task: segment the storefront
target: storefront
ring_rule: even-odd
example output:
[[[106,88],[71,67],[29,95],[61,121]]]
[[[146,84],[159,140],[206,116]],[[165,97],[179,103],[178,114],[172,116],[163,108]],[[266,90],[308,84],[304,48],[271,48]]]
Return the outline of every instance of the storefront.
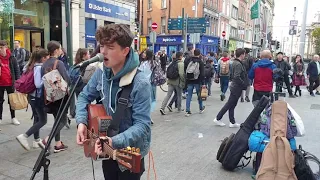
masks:
[[[237,41],[236,41],[232,39],[230,39],[229,42],[229,53],[232,54],[233,54],[237,47]]]
[[[154,47],[154,52],[156,52],[164,50],[167,54],[172,52],[173,51],[183,51],[183,46],[182,42],[183,39],[181,35],[157,35],[157,40]],[[196,44],[196,48],[199,48],[202,54],[206,54],[209,52],[217,52],[218,50],[218,44],[219,38],[210,36],[202,35],[200,38],[200,43]],[[194,45],[190,43],[190,39],[188,34],[187,41],[187,47],[191,47]],[[150,42],[149,36],[147,36],[147,40],[148,48],[152,48],[152,44]]]
[[[0,4],[0,39],[7,40],[10,45],[12,45],[14,40],[18,40],[21,42],[21,46],[32,52],[36,46],[46,47],[46,42],[49,42],[50,38],[50,34],[49,11],[49,6],[48,2],[41,1],[25,0],[27,1],[14,0],[14,9],[9,7],[13,6],[5,3],[9,3],[9,1],[2,1],[2,4]]]
[[[125,2],[121,3],[115,3],[114,1],[108,0],[104,2],[95,0],[83,0],[84,7],[80,9],[80,15],[82,12],[86,16],[80,16],[80,22],[85,22],[84,27],[80,26],[79,30],[80,34],[84,34],[83,39],[80,38],[80,44],[87,48],[91,50],[96,48],[97,43],[95,39],[95,34],[97,27],[102,26],[107,24],[118,23],[128,24],[132,32],[134,31],[134,27],[129,25],[133,24],[135,16],[134,15],[134,3]]]

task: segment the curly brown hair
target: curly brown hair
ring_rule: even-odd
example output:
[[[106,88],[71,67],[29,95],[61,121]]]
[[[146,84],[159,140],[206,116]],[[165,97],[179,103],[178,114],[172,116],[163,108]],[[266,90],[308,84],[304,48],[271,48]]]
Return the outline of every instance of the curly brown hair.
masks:
[[[115,42],[119,44],[122,48],[130,47],[133,41],[133,39],[134,37],[129,28],[128,25],[122,24],[107,24],[109,25],[101,26],[97,29],[96,34],[95,36],[97,41],[102,45],[109,45]]]

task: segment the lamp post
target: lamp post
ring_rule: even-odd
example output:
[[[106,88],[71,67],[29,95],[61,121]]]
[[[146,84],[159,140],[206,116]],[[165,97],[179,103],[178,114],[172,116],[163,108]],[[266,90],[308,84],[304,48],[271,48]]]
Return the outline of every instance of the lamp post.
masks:
[[[68,61],[70,65],[73,65],[73,55],[72,38],[72,34],[71,30],[72,26],[71,17],[70,4],[70,0],[65,0],[65,7],[66,23],[66,31],[67,47],[67,55]]]

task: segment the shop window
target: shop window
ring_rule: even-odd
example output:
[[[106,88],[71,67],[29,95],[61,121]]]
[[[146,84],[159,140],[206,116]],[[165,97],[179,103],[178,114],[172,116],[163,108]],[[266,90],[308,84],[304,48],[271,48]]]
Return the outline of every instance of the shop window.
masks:
[[[166,17],[161,17],[161,34],[165,34],[166,26]]]
[[[151,25],[152,27],[152,19],[150,17],[147,21],[148,25],[148,32],[150,33],[152,30]]]

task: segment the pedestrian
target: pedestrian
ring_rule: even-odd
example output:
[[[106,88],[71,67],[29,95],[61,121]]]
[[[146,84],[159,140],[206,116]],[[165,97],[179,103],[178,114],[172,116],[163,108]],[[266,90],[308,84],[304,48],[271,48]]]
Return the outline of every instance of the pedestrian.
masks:
[[[309,91],[311,96],[315,96],[313,91],[319,87],[319,80],[320,68],[319,59],[319,55],[314,55],[312,62],[311,61],[308,65],[307,72],[307,76],[309,80]]]
[[[284,74],[284,82],[286,85],[287,91],[288,89],[289,97],[291,98],[295,98],[295,96],[293,96],[293,95],[290,82],[289,76],[289,72],[291,69],[291,67],[289,63],[283,59],[283,54],[282,52],[278,52],[277,55],[277,59],[273,62],[276,64],[277,68],[281,69]],[[282,88],[280,88],[280,92],[282,92]]]
[[[47,123],[47,115],[44,109],[45,105],[44,103],[43,86],[43,82],[41,73],[41,69],[44,62],[49,58],[49,54],[47,50],[43,49],[38,50],[33,52],[29,62],[28,63],[24,72],[24,73],[33,72],[34,81],[34,85],[36,88],[32,93],[28,94],[28,101],[31,106],[33,115],[34,115],[34,119],[33,126],[30,127],[25,133],[18,136],[16,138],[23,148],[30,151],[30,147],[28,141],[28,136],[29,138],[32,134],[34,135],[33,148],[44,147],[44,144],[42,144],[42,139],[40,139],[40,134],[39,132],[42,127]]]
[[[253,58],[251,57],[249,53],[250,53],[250,49],[248,48],[243,48],[246,50],[246,54],[244,64],[246,68],[246,72],[249,72],[254,62]],[[246,90],[244,91],[243,92],[241,96],[241,102],[244,102],[244,99],[246,102],[250,102],[250,100],[249,96],[252,83],[250,79],[249,80],[249,84]],[[245,94],[245,98],[244,97]]]
[[[21,42],[20,40],[16,40],[14,41],[14,45],[13,56],[15,57],[19,67],[20,73],[22,74],[24,66],[26,65],[26,63],[29,59],[30,58],[26,56],[28,56],[27,53],[29,54],[26,49],[22,48],[21,46]]]
[[[182,111],[181,104],[182,95],[182,91],[185,85],[185,80],[184,75],[185,77],[184,68],[184,63],[182,60],[182,52],[176,52],[176,57],[170,65],[169,65],[167,73],[167,78],[168,78],[167,82],[168,86],[168,90],[167,94],[162,103],[162,105],[160,109],[160,113],[164,115],[166,114],[165,109],[166,106],[168,108],[170,112],[172,112],[172,108],[171,106],[167,106],[168,102],[174,92],[177,99],[176,104],[178,109],[178,113]]]
[[[134,36],[126,24],[109,24],[97,29],[96,36],[97,41],[101,44],[101,52],[104,56],[104,68],[98,68],[88,84],[79,95],[76,110],[76,120],[78,125],[77,132],[77,144],[82,145],[86,142],[87,138],[88,113],[87,106],[98,97],[100,93],[104,95],[103,100],[103,105],[108,115],[112,116],[114,120],[121,121],[119,129],[119,133],[106,137],[110,147],[117,149],[122,149],[128,147],[140,148],[141,162],[135,162],[140,165],[140,172],[134,173],[124,167],[119,163],[111,158],[107,160],[102,160],[102,170],[104,175],[104,179],[117,180],[139,180],[145,170],[144,161],[144,156],[148,155],[151,140],[150,115],[150,109],[151,89],[150,78],[147,78],[145,74],[138,71],[139,61],[138,54],[135,53],[131,47]],[[123,119],[115,119],[114,114],[117,110],[117,105],[119,105],[119,100],[116,95],[118,92],[121,93],[125,85],[132,85],[132,90],[130,94],[130,98],[124,100],[128,101],[127,105],[131,113],[123,112]],[[106,154],[98,137],[95,146],[95,152],[99,155]],[[153,57],[152,51],[147,50],[147,58],[150,58],[150,52]]]
[[[62,61],[58,60],[62,52],[62,48],[60,43],[56,41],[51,41],[47,44],[47,48],[50,55],[50,57],[47,61],[43,63],[42,70],[42,77],[53,69],[55,64],[57,64],[56,68],[59,72],[62,78],[70,85],[70,78],[66,69],[65,66]],[[67,110],[60,115],[61,117],[60,123],[58,127],[57,128],[57,133],[55,136],[55,141],[54,152],[57,153],[66,150],[68,147],[61,141],[60,136],[60,132],[62,128],[66,125],[67,121]],[[53,114],[55,121],[59,120],[58,119],[58,114],[60,107],[65,105],[68,98],[67,94],[64,98],[50,103],[46,104],[45,108],[48,114]],[[48,136],[43,140],[43,144],[46,145],[48,140]]]
[[[241,48],[238,48],[235,53],[236,57],[233,62],[232,65],[232,71],[230,77],[232,81],[230,87],[230,95],[228,100],[221,110],[219,112],[214,120],[213,120],[216,125],[221,126],[225,126],[225,124],[221,121],[224,115],[228,110],[229,114],[229,118],[230,122],[229,127],[232,128],[236,128],[241,126],[235,121],[234,112],[234,110],[237,105],[239,98],[241,97],[242,91],[246,89],[249,83],[248,77],[245,66],[244,67],[243,63],[245,56],[245,50]]]
[[[228,52],[224,52],[223,55],[223,57],[218,61],[217,72],[217,78],[221,79],[220,80],[220,87],[221,91],[220,100],[223,101],[224,101],[225,97],[225,94],[229,86],[230,76],[232,69],[231,63],[232,64],[231,60],[228,56]]]
[[[69,70],[70,66],[68,61],[67,54],[66,50],[63,48],[62,49],[62,54],[57,58],[62,61],[66,69]]]
[[[254,106],[256,105],[263,96],[265,96],[269,97],[271,92],[272,92],[273,86],[273,71],[276,67],[276,66],[273,62],[269,61],[272,56],[272,54],[270,50],[265,50],[260,53],[260,55],[261,59],[255,63],[253,65],[248,74],[249,79],[252,83],[253,80],[253,84],[254,92],[252,98],[252,102]]]
[[[2,121],[3,109],[4,97],[4,93],[6,90],[8,97],[8,103],[10,108],[11,120],[12,124],[16,125],[20,125],[20,123],[16,117],[15,116],[15,112],[16,111],[11,108],[9,98],[9,94],[13,93],[15,92],[14,85],[15,80],[19,79],[20,77],[20,69],[17,62],[16,58],[13,55],[8,48],[8,43],[4,40],[0,40],[0,125]]]
[[[204,68],[205,80],[205,84],[208,90],[208,95],[210,98],[211,94],[212,79],[214,76],[214,67],[213,65],[214,63],[212,59],[208,59],[205,64]]]
[[[161,65],[157,63],[157,62],[154,58],[153,52],[151,50],[147,49],[146,52],[146,57],[143,62],[142,61],[139,67],[139,70],[143,73],[144,73],[147,78],[150,79],[151,79],[151,77],[153,70],[155,67]],[[150,89],[151,95],[151,107],[150,112],[153,112],[156,106],[156,94],[157,86],[155,85],[151,85]],[[154,123],[152,119],[151,120],[152,125]]]
[[[160,56],[160,61],[161,67],[164,73],[166,73],[166,67],[168,59],[168,55],[167,57],[165,50],[163,50]]]
[[[200,58],[200,49],[196,49],[195,48],[193,57],[189,58],[184,61],[184,70],[186,74],[186,83],[188,95],[187,94],[186,107],[186,112],[185,116],[189,116],[192,114],[190,108],[191,101],[193,93],[194,88],[195,89],[198,97],[199,108],[200,114],[204,112],[205,108],[205,106],[203,106],[203,102],[201,96],[201,87],[205,87],[204,74],[204,64]]]
[[[296,55],[294,64],[293,65],[293,85],[296,86],[294,95],[297,97],[298,97],[297,92],[299,93],[299,96],[301,96],[301,91],[300,86],[306,86],[305,78],[304,73],[305,69],[303,61],[301,55]]]

